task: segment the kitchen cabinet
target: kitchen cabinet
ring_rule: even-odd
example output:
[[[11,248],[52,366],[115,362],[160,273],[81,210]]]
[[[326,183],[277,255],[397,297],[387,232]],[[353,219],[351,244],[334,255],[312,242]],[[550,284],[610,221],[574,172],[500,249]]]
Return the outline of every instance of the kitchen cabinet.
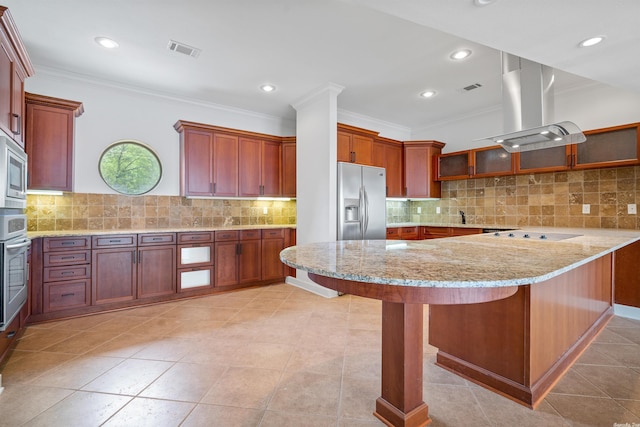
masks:
[[[296,144],[295,137],[284,137],[282,144],[282,162],[281,166],[282,172],[282,196],[287,197],[296,198]]]
[[[405,187],[404,197],[413,198],[439,198],[441,195],[441,184],[435,180],[435,164],[436,156],[440,154],[445,144],[437,141],[408,141],[404,143],[404,165]]]
[[[92,236],[92,305],[112,303],[134,300],[137,296],[137,235],[126,235]]]
[[[24,147],[24,82],[26,78],[34,74],[34,70],[10,13],[6,7],[0,5],[0,128],[13,138],[20,146]]]
[[[243,230],[239,231],[215,231],[215,270],[216,276],[215,287],[227,286],[259,281],[261,280],[261,234],[260,230]]]
[[[239,136],[213,130],[204,125],[187,125],[179,121],[175,126],[180,133],[181,195],[186,196],[205,196],[234,197],[238,196],[238,175],[239,171],[238,154]]]
[[[153,233],[151,234],[139,234],[137,256],[133,258],[137,264],[137,287],[137,298],[143,298],[154,297],[164,295],[171,295],[176,293],[176,233]]]
[[[177,291],[182,293],[198,289],[211,289],[214,285],[214,232],[208,231],[206,232],[186,232],[178,233],[177,276]]]
[[[418,226],[410,226],[406,227],[391,227],[387,228],[386,233],[386,239],[391,240],[419,240],[420,236],[419,233]]]
[[[79,102],[26,93],[25,97],[26,111],[26,130],[25,139],[28,158],[28,188],[40,190],[73,191],[73,154],[75,118],[80,116],[83,112],[83,104]]]
[[[384,167],[386,170],[386,197],[403,197],[403,147],[401,142],[379,137],[373,141],[372,158],[373,166]]]
[[[280,260],[279,255],[282,250],[286,247],[285,240],[287,229],[269,229],[267,230],[262,230],[261,265],[262,265],[261,274],[261,280],[267,280],[280,279],[284,277],[284,265]]]
[[[515,173],[515,156],[505,150],[500,146],[491,146],[470,150],[437,155],[438,173],[438,180],[449,180],[486,177],[492,176],[511,175]]]
[[[239,159],[240,171],[239,175],[240,185],[239,195],[245,197],[268,196],[275,197],[282,194],[280,173],[281,167],[281,143],[277,141],[263,140],[251,138],[241,137],[239,140]]]
[[[81,307],[85,307],[91,305],[91,240],[87,237],[43,238],[43,271],[42,275],[43,287],[43,303],[42,308],[44,313]]]
[[[640,258],[640,242],[636,242],[615,251],[614,256],[614,303],[632,307],[640,308],[640,278],[640,269],[637,262]]]
[[[587,131],[584,132],[587,139],[584,143],[572,145],[573,156],[572,168],[577,169],[582,169],[598,167],[625,166],[640,164],[640,122],[631,124]]]
[[[430,239],[451,237],[468,235],[475,234],[482,234],[482,228],[457,227],[421,226],[420,231],[421,239]]]
[[[355,163],[372,166],[372,154],[374,138],[378,133],[351,126],[338,123],[337,146],[337,161]]]

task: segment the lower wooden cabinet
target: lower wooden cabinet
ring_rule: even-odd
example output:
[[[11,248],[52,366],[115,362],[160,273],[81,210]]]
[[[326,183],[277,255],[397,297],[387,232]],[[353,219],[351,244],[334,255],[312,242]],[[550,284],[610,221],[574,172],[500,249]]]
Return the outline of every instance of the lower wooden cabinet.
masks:
[[[273,283],[283,279],[288,271],[280,261],[279,252],[295,242],[295,230],[284,228],[265,229],[127,234],[41,238],[33,239],[30,285],[29,322],[36,322],[109,310],[233,289],[249,285]]]

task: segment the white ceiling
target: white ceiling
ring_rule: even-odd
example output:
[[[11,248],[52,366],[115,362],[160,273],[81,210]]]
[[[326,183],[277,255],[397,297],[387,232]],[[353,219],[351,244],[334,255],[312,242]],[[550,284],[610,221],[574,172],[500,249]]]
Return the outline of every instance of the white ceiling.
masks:
[[[231,106],[279,117],[296,119],[291,104],[317,88],[330,82],[346,87],[337,100],[340,109],[411,128],[422,128],[481,110],[496,108],[501,102],[500,49],[556,68],[556,92],[589,83],[590,79],[640,93],[640,24],[640,0],[500,0],[483,7],[474,6],[473,0],[37,0],[3,0],[3,4],[10,9],[37,72],[60,71],[178,97]],[[181,55],[166,49],[170,39],[203,49],[198,59]],[[585,38],[599,34],[608,36],[604,43],[589,49],[579,49],[576,44]],[[96,36],[113,37],[121,46],[109,52],[94,42]],[[448,55],[458,48],[470,48],[474,54],[465,61],[453,62]],[[419,92],[432,88],[439,93],[432,99],[420,99]],[[258,86],[268,82],[278,87],[274,93],[262,93]],[[479,82],[483,87],[466,93],[461,88]]]

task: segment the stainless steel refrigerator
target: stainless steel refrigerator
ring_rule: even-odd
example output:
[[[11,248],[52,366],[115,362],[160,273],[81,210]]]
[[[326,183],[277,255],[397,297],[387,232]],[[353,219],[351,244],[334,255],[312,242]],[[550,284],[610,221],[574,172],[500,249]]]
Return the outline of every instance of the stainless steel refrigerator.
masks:
[[[386,239],[386,172],[385,168],[366,166],[350,163],[338,162],[338,240],[359,240]]]

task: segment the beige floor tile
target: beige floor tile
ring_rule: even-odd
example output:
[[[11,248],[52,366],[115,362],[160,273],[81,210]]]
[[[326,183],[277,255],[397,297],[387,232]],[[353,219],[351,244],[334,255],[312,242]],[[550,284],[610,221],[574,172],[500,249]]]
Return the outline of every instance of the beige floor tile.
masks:
[[[139,398],[135,398],[102,425],[105,427],[128,427],[132,426],[141,427],[171,427],[178,426],[187,416],[194,407],[196,403],[181,402],[153,399]]]
[[[424,354],[423,361],[423,373],[424,383],[435,385],[435,384],[442,385],[451,385],[462,386],[467,384],[467,381],[458,375],[436,365],[435,362],[436,359],[435,354]]]
[[[593,397],[550,394],[546,399],[567,421],[573,425],[588,426],[612,426],[616,424],[635,423],[640,423],[640,417],[629,411],[615,401],[611,399]]]
[[[59,388],[17,384],[12,385],[7,385],[0,396],[0,427],[13,427],[22,425],[72,394],[74,390],[70,390]]]
[[[382,345],[382,335],[380,330],[352,329],[348,329],[348,340],[347,347],[356,347],[358,348],[367,347],[371,349],[380,350]]]
[[[348,418],[349,419],[358,419],[366,421],[370,421],[374,418],[373,413],[375,410],[375,404],[376,400],[381,394],[381,387],[380,380],[375,378],[357,378],[343,377],[342,388],[340,399],[340,408],[339,413],[340,419]]]
[[[623,364],[608,356],[602,353],[592,346],[587,348],[577,360],[574,366],[583,365],[595,365],[618,366],[623,366]]]
[[[70,360],[46,372],[32,381],[32,384],[36,385],[74,389],[76,390],[81,388],[120,363],[124,362],[124,359],[110,357],[88,356],[81,356]]]
[[[169,310],[173,309],[177,305],[172,305],[172,303],[167,303],[163,304],[159,304],[142,307],[138,307],[117,312],[117,315],[122,316],[140,317],[151,318],[157,317],[162,315]]]
[[[381,313],[374,314],[368,313],[355,313],[351,312],[349,315],[349,320],[348,327],[351,329],[356,329],[373,330],[379,333],[381,330],[382,322],[382,318]]]
[[[558,394],[566,394],[596,397],[607,397],[605,393],[596,387],[587,379],[581,375],[573,368],[570,368],[564,375],[556,385],[552,389],[551,393]]]
[[[70,338],[80,333],[80,331],[69,331],[52,329],[42,329],[34,330],[27,328],[28,333],[23,336],[22,338],[17,341],[16,349],[28,351],[39,351]]]
[[[87,352],[88,355],[98,355],[108,357],[116,357],[127,358],[132,356],[147,346],[152,344],[157,338],[150,335],[149,336],[138,334],[129,334],[125,333],[110,341],[104,343]]]
[[[640,345],[635,343],[627,344],[599,343],[592,343],[590,347],[601,353],[619,362],[623,365],[629,367],[640,367]]]
[[[132,359],[127,359],[118,365],[97,378],[83,387],[82,390],[135,396],[148,386],[174,364],[170,362]]]
[[[68,397],[42,413],[29,422],[24,426],[34,427],[71,426],[76,426],[80,425],[89,426],[97,426],[102,424],[131,400],[131,397],[108,394],[77,391]]]
[[[598,334],[594,340],[595,343],[612,343],[625,344],[629,344],[634,343],[623,336],[615,332],[610,328],[606,328]],[[619,328],[622,330],[634,330],[631,328]]]
[[[182,325],[185,321],[172,317],[154,317],[147,320],[130,329],[127,333],[134,334],[157,337],[161,337],[169,334]]]
[[[239,309],[229,308],[215,308],[195,306],[186,307],[182,306],[179,306],[165,312],[162,317],[165,319],[175,319],[183,321],[204,320],[227,321],[239,312]]]
[[[283,302],[283,299],[270,297],[270,295],[265,295],[265,297],[257,298],[248,302],[243,308],[243,310],[256,310],[268,312],[272,314],[278,309]]]
[[[276,388],[280,380],[281,372],[276,370],[272,370],[256,368],[246,368],[232,367],[227,370],[218,381],[207,393],[202,399],[201,403],[245,408],[260,409],[265,408]]]
[[[423,399],[429,407],[429,415],[432,420],[431,426],[492,426],[491,422],[484,413],[482,408],[475,398],[472,391],[466,386],[452,385],[441,385],[427,384],[423,395]]]
[[[572,368],[581,375],[586,378],[594,385],[611,397],[615,399],[625,399],[640,400],[640,373],[631,369],[624,367],[598,366],[590,365],[577,365]]]
[[[285,373],[267,409],[275,411],[333,417],[337,417],[341,383],[340,375],[324,375],[307,372]]]
[[[292,345],[256,342],[249,345],[240,347],[234,356],[231,366],[258,367],[267,369],[284,370],[293,352],[294,348]]]
[[[304,331],[304,327],[294,324],[284,324],[280,321],[272,322],[272,318],[268,318],[251,328],[256,332],[256,336],[261,342],[270,343],[297,345]]]
[[[233,362],[236,353],[247,345],[245,341],[219,339],[220,340],[206,339],[201,341],[197,348],[186,354],[179,362],[187,363],[227,365]]]
[[[144,390],[139,395],[143,397],[192,402],[198,403],[206,393],[220,378],[227,368],[223,367],[211,365],[180,363],[177,363],[165,372]]]
[[[377,379],[381,378],[382,360],[381,350],[379,348],[350,346],[345,351],[343,376],[348,377],[356,377]]]
[[[225,326],[226,321],[204,320],[192,320],[194,321],[183,322],[166,334],[165,337],[179,337],[193,339],[205,339],[211,336],[212,332]]]
[[[9,359],[2,371],[2,379],[4,385],[29,382],[46,372],[76,357],[75,355],[69,354],[41,352],[21,352],[17,349]],[[13,357],[18,353],[22,353],[17,357]]]
[[[91,329],[117,316],[115,313],[103,313],[80,317],[52,322],[53,327],[51,328],[68,332],[69,331],[75,330],[79,331]]]
[[[334,375],[342,373],[344,362],[344,351],[341,349],[313,349],[299,348],[294,350],[285,369],[290,372],[309,372],[327,375]]]
[[[192,339],[173,337],[163,337],[146,346],[138,352],[133,355],[132,358],[139,359],[170,361],[177,361],[181,359],[186,355],[198,347],[198,342]]]
[[[287,412],[278,412],[267,410],[260,424],[260,427],[298,427],[302,426],[307,427],[336,427],[336,418],[334,417],[295,414]]]
[[[232,315],[227,321],[229,325],[235,324],[240,325],[247,328],[251,328],[258,325],[262,322],[269,319],[275,311],[275,307],[273,310],[269,310],[253,309],[245,308]]]
[[[384,424],[376,418],[373,415],[370,420],[361,420],[345,418],[340,418],[338,425],[340,427],[377,427],[384,426]]]
[[[640,326],[638,327],[624,328],[620,328],[614,327],[606,328],[623,337],[636,344],[640,344]]]
[[[125,333],[134,327],[149,319],[142,316],[130,316],[116,315],[101,323],[96,325],[89,329],[92,332],[119,333],[118,334]]]
[[[117,337],[120,333],[104,332],[94,332],[91,330],[86,331],[82,331],[69,338],[45,348],[43,351],[60,353],[83,354],[103,344],[112,340]]]
[[[616,399],[617,403],[637,416],[640,417],[640,400],[630,400]]]
[[[260,426],[260,421],[264,414],[263,410],[211,405],[203,404],[198,404],[180,427],[210,427],[214,426],[255,427]]]

